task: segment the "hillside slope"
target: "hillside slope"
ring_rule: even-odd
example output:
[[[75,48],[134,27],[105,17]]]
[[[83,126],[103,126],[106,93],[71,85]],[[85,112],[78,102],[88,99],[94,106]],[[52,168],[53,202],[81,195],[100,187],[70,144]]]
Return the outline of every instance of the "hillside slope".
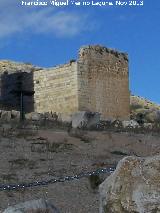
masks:
[[[136,119],[140,118],[139,117],[143,118],[146,122],[160,122],[160,105],[159,105],[144,98],[139,96],[131,95],[130,100],[131,118]]]

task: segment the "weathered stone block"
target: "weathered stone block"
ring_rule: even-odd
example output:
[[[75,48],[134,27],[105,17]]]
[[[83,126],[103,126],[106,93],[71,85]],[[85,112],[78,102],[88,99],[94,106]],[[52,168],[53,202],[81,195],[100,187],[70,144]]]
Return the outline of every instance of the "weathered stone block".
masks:
[[[1,113],[1,119],[5,121],[10,121],[11,119],[11,111],[6,111],[2,110]]]
[[[72,115],[72,127],[75,128],[81,128],[85,127],[90,128],[97,125],[100,121],[100,114],[96,112],[92,112],[80,111],[81,112],[77,112]]]
[[[32,113],[27,113],[25,116],[26,119],[34,121],[40,121],[42,118],[42,114],[35,112],[30,112]]]
[[[99,187],[100,195],[100,208],[99,213],[130,213],[134,212],[139,213],[151,213],[156,212],[156,213],[160,212],[160,155],[149,157],[144,158],[132,157],[126,157],[120,161],[117,167],[115,172],[110,175]]]

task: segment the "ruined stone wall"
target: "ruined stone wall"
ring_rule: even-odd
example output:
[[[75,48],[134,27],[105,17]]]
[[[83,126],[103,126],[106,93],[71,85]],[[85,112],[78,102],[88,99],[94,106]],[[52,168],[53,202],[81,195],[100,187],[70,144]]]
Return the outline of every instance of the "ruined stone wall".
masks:
[[[86,46],[88,47],[81,48],[79,53],[78,68],[78,92],[79,110],[88,110],[100,112],[103,119],[110,118],[118,118],[125,119],[129,117],[129,99],[130,93],[129,95],[128,72],[128,59],[126,54],[115,51],[104,47],[98,46]]]
[[[11,91],[18,90],[19,74],[23,73],[23,79],[19,80],[23,83],[23,90],[28,91],[33,91],[35,92],[33,96],[24,96],[24,104],[25,112],[34,112],[32,111],[41,112],[61,112],[67,114],[73,113],[78,110],[77,79],[77,62],[71,62],[67,64],[47,69],[34,66],[29,64],[25,64],[17,63],[9,61],[1,61],[0,64],[0,109],[10,110],[14,109],[16,110],[20,110],[20,97],[18,97]]]
[[[25,72],[23,80],[23,84],[24,90],[35,91],[34,96],[30,97],[25,96],[24,99],[25,111],[28,112],[34,111],[39,112],[58,112],[66,114],[70,114],[79,111],[87,110],[95,112],[100,112],[102,116],[101,117],[105,119],[114,118],[125,119],[129,117],[129,103],[130,105],[129,96],[130,98],[128,80],[128,60],[127,55],[108,48],[97,45],[95,46],[87,46],[80,49],[79,56],[77,62],[71,61],[70,63],[52,68],[47,69],[33,66],[29,64],[20,64],[13,62],[4,61],[0,63],[0,104],[2,103],[6,108],[6,105],[14,109],[19,110],[19,100],[11,93],[11,90],[17,89],[17,78],[19,72]]]
[[[9,110],[13,109],[16,110],[20,110],[20,94],[19,96],[14,92],[19,90],[19,83],[21,80],[22,84],[22,90],[33,91],[34,84],[33,86],[32,68],[34,68],[30,65],[23,64],[19,64],[14,62],[6,61],[1,61],[0,64],[0,108],[2,109]],[[33,97],[30,97],[24,96],[24,108],[25,112],[30,112],[34,111],[33,102]],[[22,77],[20,80],[20,76]]]
[[[67,64],[53,68],[42,70],[36,71],[35,70],[33,79],[34,81],[34,89],[35,93],[34,98],[34,105],[35,111],[40,112],[61,112],[67,114],[73,113],[74,112],[78,110],[78,104],[77,83],[77,65],[76,61],[71,63]]]

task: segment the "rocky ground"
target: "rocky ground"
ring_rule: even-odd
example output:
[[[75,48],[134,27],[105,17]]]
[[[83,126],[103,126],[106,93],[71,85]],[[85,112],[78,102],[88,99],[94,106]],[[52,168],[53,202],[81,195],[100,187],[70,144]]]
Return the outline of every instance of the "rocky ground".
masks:
[[[1,129],[0,144],[0,150],[1,154],[0,163],[0,183],[2,184],[28,182],[39,180],[43,180],[61,176],[78,174],[79,172],[91,171],[98,168],[116,166],[119,160],[128,155],[137,156],[150,156],[160,153],[160,133],[133,133],[132,131],[126,132],[106,131],[90,131],[80,130],[67,132],[69,131],[62,129],[51,128],[45,129],[41,128],[37,130],[29,129],[13,129],[11,130],[6,128],[5,131]],[[63,213],[92,213],[98,213],[99,209],[99,194],[97,188],[98,184],[96,180],[89,178],[81,178],[83,179],[62,183],[57,183],[42,187],[42,186],[33,188],[23,189],[15,191],[0,191],[0,212],[3,212],[4,209],[15,204],[29,200],[44,198],[50,201]],[[107,176],[107,174],[99,176],[99,182],[103,181]]]

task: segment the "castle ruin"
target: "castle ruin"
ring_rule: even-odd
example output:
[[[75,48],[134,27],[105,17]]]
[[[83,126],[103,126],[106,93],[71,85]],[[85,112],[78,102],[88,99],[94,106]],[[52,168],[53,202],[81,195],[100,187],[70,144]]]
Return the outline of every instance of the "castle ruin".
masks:
[[[118,51],[97,45],[93,46],[87,46],[80,48],[78,60],[72,60],[67,64],[62,65],[51,68],[46,68],[34,67],[28,64],[19,64],[7,61],[0,61],[0,73],[1,77],[0,84],[1,91],[0,98],[0,106],[10,107],[11,108],[17,110],[19,109],[19,99],[12,93],[17,87],[17,83],[20,73],[23,73],[23,87],[30,91],[34,91],[34,95],[24,97],[25,112],[29,112],[33,111],[42,113],[43,112],[54,112],[67,114],[71,114],[78,111],[85,111],[100,112],[102,119],[114,118],[123,119],[127,119],[129,116],[130,94],[129,90],[128,67],[128,58],[127,54],[119,52]]]

